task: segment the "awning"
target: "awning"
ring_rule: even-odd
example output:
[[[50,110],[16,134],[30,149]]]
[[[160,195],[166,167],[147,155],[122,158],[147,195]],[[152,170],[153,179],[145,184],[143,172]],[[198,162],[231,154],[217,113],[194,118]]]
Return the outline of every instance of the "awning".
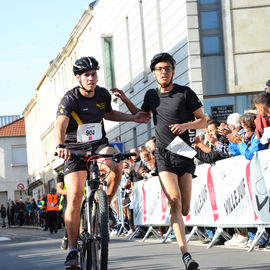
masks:
[[[31,191],[37,187],[41,185],[43,185],[43,183],[41,179],[37,180],[28,185],[28,190]]]

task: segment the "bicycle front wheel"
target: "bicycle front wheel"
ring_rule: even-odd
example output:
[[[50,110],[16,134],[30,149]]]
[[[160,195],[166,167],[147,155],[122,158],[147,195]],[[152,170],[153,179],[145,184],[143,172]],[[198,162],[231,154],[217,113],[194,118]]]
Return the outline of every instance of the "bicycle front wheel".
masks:
[[[82,203],[81,210],[81,219],[80,224],[81,228],[80,229],[81,231],[79,235],[78,245],[78,249],[80,253],[80,265],[82,270],[90,270],[92,269],[91,248],[91,233],[88,229],[88,225],[90,223],[91,225],[91,221],[87,219],[92,216],[91,215],[91,205],[87,204],[86,200],[84,199]]]
[[[91,243],[91,250],[92,266],[93,270],[107,270],[108,260],[108,243],[109,239],[108,224],[108,201],[106,192],[102,190],[96,190],[94,197],[94,202],[93,200],[91,215],[92,213],[92,226],[93,240]]]

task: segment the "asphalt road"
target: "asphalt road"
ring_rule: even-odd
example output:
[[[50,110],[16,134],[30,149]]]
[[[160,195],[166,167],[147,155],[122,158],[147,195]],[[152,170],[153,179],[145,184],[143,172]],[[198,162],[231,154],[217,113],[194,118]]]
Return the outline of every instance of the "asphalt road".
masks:
[[[36,229],[10,228],[0,228],[0,270],[32,270],[36,269],[45,270],[55,270],[64,269],[63,265],[66,255],[66,251],[63,251],[59,248],[63,232],[62,230],[56,234],[52,234]],[[140,240],[130,241],[122,237],[112,237],[110,243],[109,265],[108,269],[113,270],[140,270],[138,269],[148,270],[185,269],[177,246],[175,242],[169,242],[162,245],[161,240],[151,239],[147,239],[144,243]],[[189,245],[191,254],[200,264],[200,270],[229,270],[233,269],[244,270],[270,270],[270,251],[255,250],[249,253],[243,248],[230,248],[222,246],[215,246],[206,250],[206,245],[202,245],[199,241],[192,241]]]

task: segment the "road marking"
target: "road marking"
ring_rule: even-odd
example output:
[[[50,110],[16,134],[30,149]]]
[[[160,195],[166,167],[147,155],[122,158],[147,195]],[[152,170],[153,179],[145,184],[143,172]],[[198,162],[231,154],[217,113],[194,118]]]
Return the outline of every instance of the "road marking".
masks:
[[[12,239],[8,237],[0,237],[0,241],[8,241]]]
[[[63,251],[54,251],[56,250],[53,251],[36,253],[26,254],[18,255],[18,257],[25,258],[29,258],[39,256],[51,256],[52,254],[56,255],[54,254],[63,254]]]
[[[34,244],[35,246],[38,242],[39,245],[47,243],[59,243],[59,244],[61,243],[61,239],[53,239],[41,240],[37,240],[35,239],[34,241],[22,242],[19,243],[19,242],[7,244],[6,246],[9,247],[16,246],[14,247],[25,246],[29,246]]]

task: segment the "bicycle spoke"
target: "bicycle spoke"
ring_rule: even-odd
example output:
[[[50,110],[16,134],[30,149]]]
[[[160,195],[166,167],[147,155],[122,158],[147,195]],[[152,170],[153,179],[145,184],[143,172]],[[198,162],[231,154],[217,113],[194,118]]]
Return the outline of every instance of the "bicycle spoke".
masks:
[[[87,223],[88,225],[88,216],[91,216],[91,214],[87,215],[87,205],[86,201],[83,201],[81,211],[81,229],[80,238],[82,238],[83,239],[79,239],[80,243],[79,248],[80,246],[80,259],[81,269],[84,270],[91,270],[92,268],[91,250],[90,239],[90,233],[87,228],[88,228]],[[91,210],[90,208],[89,211]]]
[[[92,213],[93,215],[93,227],[92,229],[94,238],[91,244],[92,258],[93,266],[93,270],[106,270],[108,261],[108,241],[109,237],[108,232],[108,206],[107,197],[106,193],[102,190],[97,190],[95,196],[95,203],[92,205],[96,207],[94,208]]]

